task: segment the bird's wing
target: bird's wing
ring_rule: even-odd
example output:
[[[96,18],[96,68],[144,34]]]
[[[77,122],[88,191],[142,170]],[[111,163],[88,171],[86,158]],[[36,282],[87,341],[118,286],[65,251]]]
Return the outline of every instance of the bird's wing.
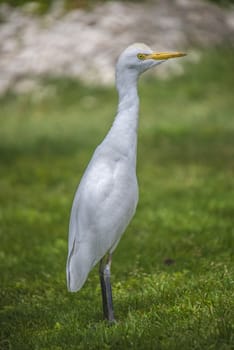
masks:
[[[69,248],[67,268],[68,284],[68,288],[75,291],[80,289],[85,281],[90,270],[119,239],[134,213],[137,201],[136,194],[136,184],[127,170],[124,163],[120,160],[115,161],[109,157],[95,155],[91,161],[82,179],[74,199],[70,220],[69,235]]]
[[[71,213],[69,227],[69,253],[73,249],[74,241],[75,240],[79,243],[84,242],[86,236],[86,232],[90,229],[95,222],[97,213],[105,199],[106,196],[110,195],[114,182],[112,171],[105,160],[97,160],[96,157],[93,157],[82,178],[74,198]]]

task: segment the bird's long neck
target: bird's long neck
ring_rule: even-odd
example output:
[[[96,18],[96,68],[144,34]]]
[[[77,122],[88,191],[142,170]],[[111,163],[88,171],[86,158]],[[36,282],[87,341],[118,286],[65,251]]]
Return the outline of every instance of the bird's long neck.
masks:
[[[118,80],[118,75],[116,84],[119,95],[118,111],[112,126],[107,136],[115,150],[128,158],[132,163],[135,167],[136,162],[137,142],[138,117],[139,109],[139,99],[137,89],[137,77],[133,76],[121,76]],[[119,79],[124,77],[126,79]]]

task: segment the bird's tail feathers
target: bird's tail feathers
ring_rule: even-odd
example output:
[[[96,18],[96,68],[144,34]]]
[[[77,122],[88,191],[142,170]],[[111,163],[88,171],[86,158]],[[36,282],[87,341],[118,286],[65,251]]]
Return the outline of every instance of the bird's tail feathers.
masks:
[[[80,249],[72,249],[67,261],[67,285],[68,291],[72,292],[76,292],[80,290],[84,284],[87,278],[91,268],[92,267],[88,258],[88,256],[89,256],[84,248]]]

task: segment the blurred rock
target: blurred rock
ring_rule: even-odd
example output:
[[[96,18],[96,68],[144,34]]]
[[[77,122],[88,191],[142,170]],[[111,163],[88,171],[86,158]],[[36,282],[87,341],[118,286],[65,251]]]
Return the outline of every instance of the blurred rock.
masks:
[[[178,0],[150,1],[146,3],[108,2],[98,5],[88,12],[83,9],[75,10],[65,13],[63,7],[63,2],[60,0],[55,2],[50,11],[42,16],[36,15],[31,5],[21,8],[12,8],[5,4],[0,5],[0,94],[11,88],[21,92],[25,90],[36,89],[31,80],[46,76],[60,76],[75,77],[87,82],[98,84],[109,84],[114,82],[114,66],[118,55],[126,46],[134,42],[144,42],[157,50],[179,50],[193,48],[194,56],[189,55],[187,59],[196,62],[200,56],[194,48],[200,47],[200,51],[205,48],[222,44],[233,45],[234,39],[234,10],[221,8],[210,3],[200,0]],[[176,60],[162,66],[161,70],[154,70],[154,73],[164,78],[173,73],[178,74],[183,73],[182,61]],[[26,82],[19,88],[21,79]]]

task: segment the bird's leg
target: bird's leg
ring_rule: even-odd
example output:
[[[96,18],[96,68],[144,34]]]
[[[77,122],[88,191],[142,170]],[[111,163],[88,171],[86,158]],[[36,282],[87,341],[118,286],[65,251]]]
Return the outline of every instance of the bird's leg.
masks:
[[[104,318],[111,322],[111,323],[115,321],[114,316],[113,306],[112,293],[110,278],[111,274],[111,258],[112,258],[111,254],[109,254],[106,261],[105,257],[101,260],[99,274],[100,272],[100,279],[102,295],[103,307]]]

